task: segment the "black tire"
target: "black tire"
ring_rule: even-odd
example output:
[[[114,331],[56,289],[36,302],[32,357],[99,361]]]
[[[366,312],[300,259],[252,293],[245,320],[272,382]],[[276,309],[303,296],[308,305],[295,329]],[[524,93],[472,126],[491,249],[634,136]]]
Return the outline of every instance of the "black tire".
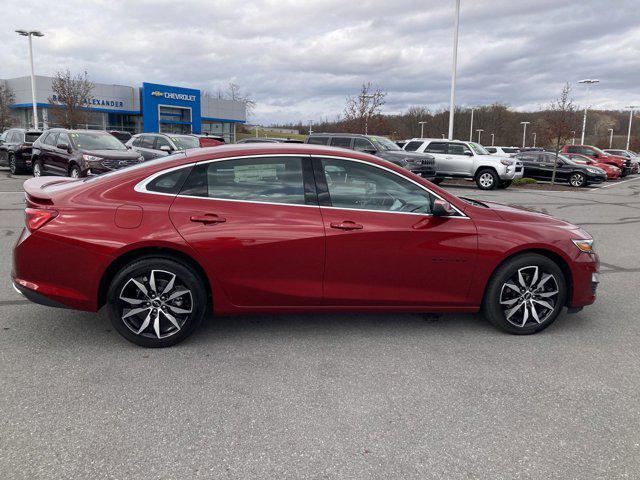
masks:
[[[536,333],[546,328],[553,323],[561,312],[567,297],[566,281],[560,268],[555,262],[544,256],[537,254],[523,254],[512,258],[496,269],[488,282],[483,303],[483,312],[486,318],[495,326],[509,333],[523,335]],[[521,274],[523,281],[537,288],[523,287],[519,279]],[[540,303],[541,301],[554,308],[549,308]],[[517,293],[508,283],[518,288]],[[553,289],[557,290],[557,294],[552,296]],[[538,277],[534,276],[534,271],[538,271]],[[549,278],[545,279],[548,274],[554,279]],[[532,295],[529,291],[538,292]],[[542,282],[542,288],[537,286]]]
[[[202,321],[207,310],[208,296],[203,279],[188,266],[169,258],[153,256],[139,259],[122,268],[114,277],[108,289],[107,298],[108,315],[114,328],[125,338],[131,342],[141,346],[155,348],[172,346],[182,341],[190,335]],[[169,285],[171,276],[175,276],[171,289],[161,296]],[[136,281],[145,287],[146,293],[137,286]],[[175,293],[186,292],[172,299]],[[155,296],[152,283],[155,284]],[[131,314],[134,309],[139,311]]]
[[[511,180],[508,180],[504,181],[500,181],[498,185],[498,188],[501,189],[505,189],[510,187],[512,183],[512,181]]]
[[[42,163],[37,159],[36,158],[33,162],[32,167],[32,172],[34,177],[38,177],[42,176],[43,172],[42,167]]]
[[[578,172],[575,172],[570,175],[569,179],[569,183],[571,186],[579,188],[587,186],[587,180],[586,176],[582,173]]]
[[[437,185],[441,184],[444,180],[444,178],[433,178],[435,179],[431,179],[430,182],[436,185]]]
[[[17,165],[17,161],[14,154],[10,154],[8,160],[8,161],[9,168],[11,175],[16,175],[22,173],[22,168],[21,168]]]
[[[68,176],[72,178],[80,178],[82,177],[82,173],[78,165],[74,164],[72,165],[71,165],[68,172]]]
[[[498,187],[500,179],[494,169],[488,168],[483,168],[478,171],[475,176],[475,182],[479,189],[484,190],[492,190]]]

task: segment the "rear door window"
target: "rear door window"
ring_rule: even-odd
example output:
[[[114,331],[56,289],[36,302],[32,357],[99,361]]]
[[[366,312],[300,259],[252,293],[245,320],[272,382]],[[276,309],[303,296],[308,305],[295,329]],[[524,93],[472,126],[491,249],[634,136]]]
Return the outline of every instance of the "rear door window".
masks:
[[[306,140],[308,144],[321,145],[328,145],[329,139],[329,137],[310,137]]]
[[[347,137],[332,137],[331,140],[330,145],[332,146],[344,148],[350,148],[351,144],[351,138]]]
[[[432,153],[443,154],[447,152],[447,142],[432,142],[426,147],[425,152],[428,153]]]

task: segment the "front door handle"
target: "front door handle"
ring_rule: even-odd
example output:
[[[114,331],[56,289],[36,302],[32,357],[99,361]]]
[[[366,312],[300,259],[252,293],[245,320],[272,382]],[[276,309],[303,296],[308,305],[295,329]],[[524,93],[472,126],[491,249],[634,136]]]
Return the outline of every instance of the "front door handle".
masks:
[[[206,224],[213,224],[222,223],[226,222],[226,218],[220,217],[215,214],[206,214],[202,215],[193,215],[189,218],[191,222],[196,222]]]
[[[339,222],[334,222],[330,223],[330,227],[335,229],[344,230],[359,230],[363,229],[363,225],[359,224],[356,223],[352,221],[346,220],[347,221]]]

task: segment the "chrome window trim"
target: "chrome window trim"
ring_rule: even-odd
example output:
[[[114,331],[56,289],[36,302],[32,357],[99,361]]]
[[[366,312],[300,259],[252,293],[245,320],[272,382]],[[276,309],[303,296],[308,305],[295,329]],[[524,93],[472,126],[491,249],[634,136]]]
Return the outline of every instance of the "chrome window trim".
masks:
[[[342,160],[346,160],[373,166],[394,174],[412,183],[421,189],[427,192],[440,200],[447,201],[447,200],[419,183],[395,171],[383,166],[375,164],[370,162],[352,158],[328,155],[324,155],[312,154],[311,158],[328,158]],[[383,213],[395,213],[428,216],[432,216],[432,214],[407,212],[399,212],[384,210],[369,210],[353,208],[331,206],[331,207],[321,206],[323,208],[363,211],[369,211]],[[446,217],[449,218],[461,218],[470,219],[463,212],[458,209],[455,205],[451,204],[452,207],[461,217],[456,216]]]
[[[151,191],[146,188],[148,184],[160,176],[184,168],[192,168],[198,165],[222,161],[252,158],[290,157],[299,158],[305,157],[310,158],[327,158],[352,161],[376,167],[394,174],[412,183],[437,198],[446,201],[444,198],[422,185],[409,178],[404,176],[399,173],[385,167],[365,161],[348,157],[327,155],[309,154],[267,154],[245,155],[212,159],[180,165],[156,172],[150,176],[146,177],[134,186],[134,191],[144,194],[159,195],[175,197],[222,201],[241,203],[263,204],[284,206],[305,207],[339,210],[361,211],[377,213],[385,213],[432,217],[433,214],[364,209],[341,207],[299,204],[284,203],[249,200],[242,200],[174,194]],[[470,218],[452,204],[452,208],[460,215],[447,217],[448,219],[464,219],[469,220]]]

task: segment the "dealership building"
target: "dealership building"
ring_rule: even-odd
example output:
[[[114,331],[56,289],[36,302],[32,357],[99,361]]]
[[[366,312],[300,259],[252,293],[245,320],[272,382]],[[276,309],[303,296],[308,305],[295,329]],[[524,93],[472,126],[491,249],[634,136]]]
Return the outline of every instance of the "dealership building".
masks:
[[[107,130],[122,130],[131,132],[206,133],[223,136],[228,142],[235,140],[236,125],[246,123],[246,107],[244,102],[222,99],[203,94],[200,90],[145,82],[140,87],[120,85],[95,83],[87,108],[88,113],[85,128]],[[12,107],[19,124],[23,127],[33,126],[31,82],[30,77],[20,77],[0,81],[10,88],[15,97]],[[55,107],[60,105],[52,88],[53,78],[45,76],[36,76],[36,99],[40,126],[46,128],[61,126],[56,123]]]

